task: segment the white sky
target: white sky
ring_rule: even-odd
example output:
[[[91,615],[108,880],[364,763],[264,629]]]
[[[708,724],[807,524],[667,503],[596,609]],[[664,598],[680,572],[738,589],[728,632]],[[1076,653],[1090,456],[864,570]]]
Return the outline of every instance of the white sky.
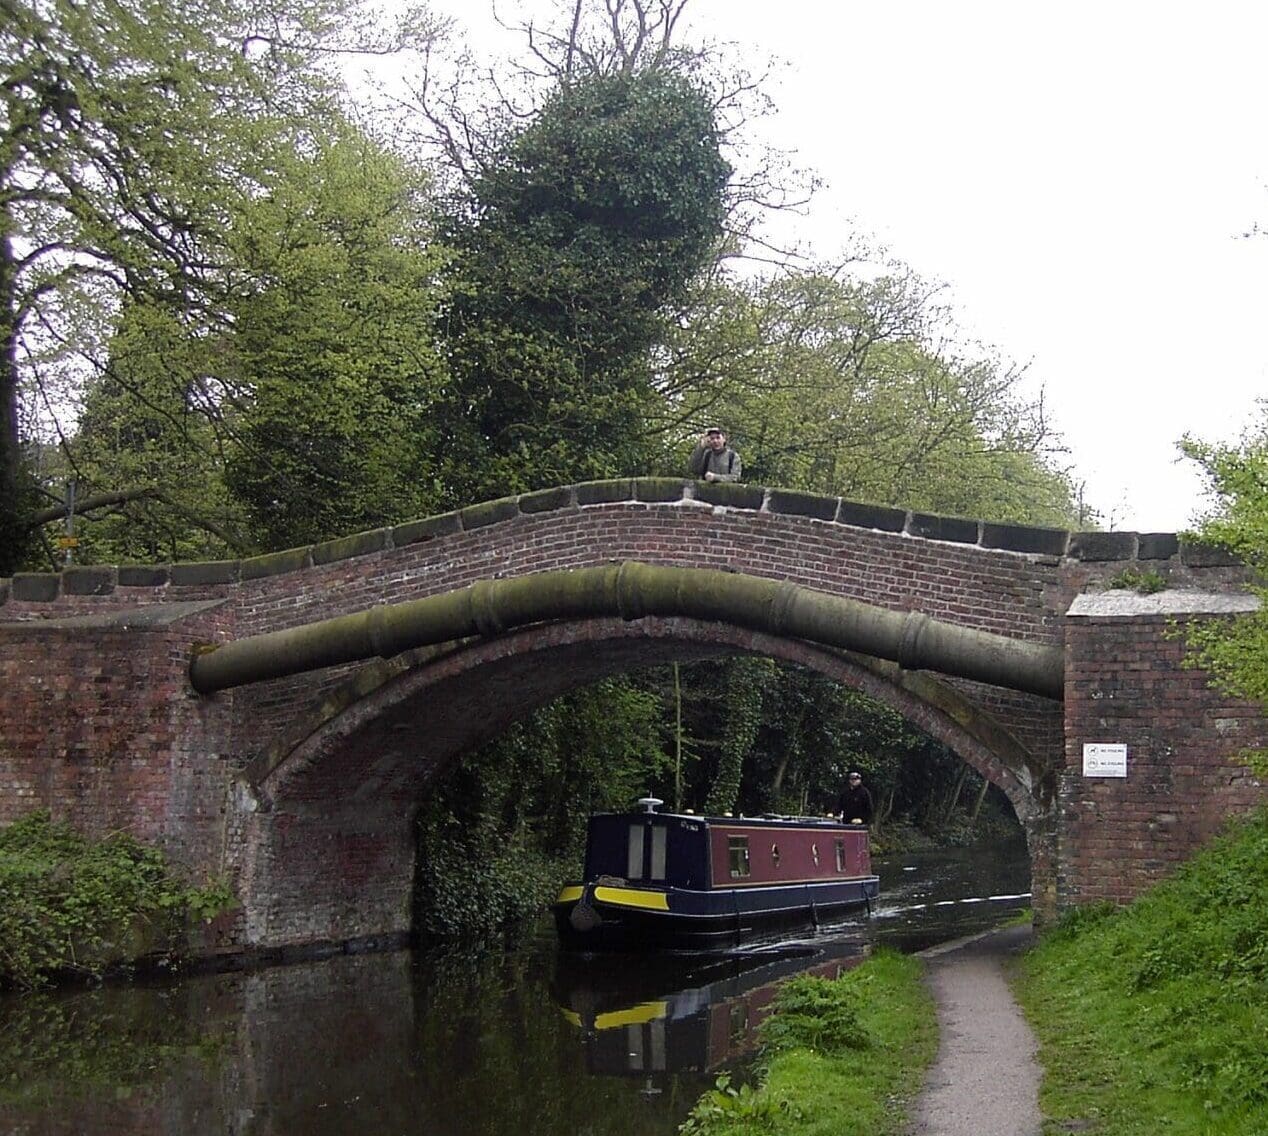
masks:
[[[1174,445],[1183,433],[1230,442],[1257,416],[1255,400],[1268,392],[1268,237],[1241,239],[1255,222],[1268,223],[1268,5],[1257,0],[1193,2],[975,0],[690,0],[691,27],[784,61],[770,90],[780,110],[770,126],[776,141],[828,181],[801,223],[800,236],[828,258],[843,248],[850,230],[876,236],[923,277],[945,282],[963,328],[1014,360],[1028,362],[1089,502],[1113,528],[1168,532],[1185,527],[1202,506],[1200,478]],[[433,0],[432,9],[476,30],[487,23],[489,5],[481,0]],[[515,13],[512,0],[499,0],[503,17]]]

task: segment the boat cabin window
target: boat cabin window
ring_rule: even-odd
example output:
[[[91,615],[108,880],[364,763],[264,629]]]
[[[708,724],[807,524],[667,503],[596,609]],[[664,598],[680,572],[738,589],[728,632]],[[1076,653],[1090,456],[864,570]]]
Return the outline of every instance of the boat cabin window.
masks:
[[[641,879],[664,880],[666,875],[667,827],[660,825],[648,827],[641,823],[629,826],[626,879]],[[645,834],[650,830],[650,864],[645,864],[645,848],[648,843]]]
[[[666,852],[667,828],[660,826],[654,826],[651,830],[652,839],[650,880],[664,880],[666,872]]]
[[[627,865],[626,877],[631,880],[643,877],[644,826],[640,823],[629,826]]]
[[[729,836],[728,842],[730,874],[731,878],[747,878],[750,874],[749,845],[748,836]]]
[[[835,844],[836,872],[844,872],[846,869],[845,844],[843,839],[836,839]]]

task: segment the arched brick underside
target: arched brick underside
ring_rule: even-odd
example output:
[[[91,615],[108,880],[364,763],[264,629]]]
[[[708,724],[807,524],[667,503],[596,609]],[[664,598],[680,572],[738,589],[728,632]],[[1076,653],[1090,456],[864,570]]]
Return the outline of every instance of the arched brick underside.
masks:
[[[348,681],[346,697],[329,699],[327,708],[255,761],[245,772],[243,798],[249,810],[238,857],[248,943],[350,939],[409,931],[414,804],[451,762],[497,736],[516,720],[569,691],[631,669],[734,653],[756,654],[806,666],[886,703],[953,750],[1006,794],[1029,836],[1037,871],[1050,860],[1045,840],[1036,841],[1046,810],[1045,765],[985,710],[940,682],[806,643],[710,622],[651,618],[632,622],[603,618],[542,626],[370,666]],[[1060,742],[1060,714],[1051,716],[1057,748]]]

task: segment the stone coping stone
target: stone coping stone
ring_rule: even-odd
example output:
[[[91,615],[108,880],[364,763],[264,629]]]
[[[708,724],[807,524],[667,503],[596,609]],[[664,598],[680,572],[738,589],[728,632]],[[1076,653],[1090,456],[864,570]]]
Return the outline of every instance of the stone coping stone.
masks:
[[[633,485],[636,500],[649,503],[665,503],[684,499],[688,482],[680,478],[639,478],[634,480]],[[758,507],[761,502],[759,494]]]
[[[749,510],[759,510],[765,498],[765,488],[730,482],[710,482],[702,481],[695,484],[694,495],[697,500],[716,506]]]
[[[170,580],[170,566],[128,565],[120,565],[117,572],[117,582],[120,587],[159,587],[167,585]]]
[[[60,592],[61,575],[56,573],[19,573],[14,574],[11,580],[11,594],[13,600],[29,602],[49,602],[57,599]]]
[[[842,499],[839,504],[835,518],[836,522],[854,527],[867,528],[885,532],[898,533],[904,531],[907,521],[906,511],[891,507],[852,502]]]
[[[174,586],[184,586],[225,584],[236,583],[239,576],[240,560],[223,560],[174,564],[170,566],[170,583]]]
[[[1240,565],[1244,562],[1234,553],[1221,547],[1195,542],[1184,542],[1180,549],[1181,562],[1188,567],[1223,567]]]
[[[600,504],[609,504],[635,500],[634,479],[620,479],[611,481],[596,481],[579,483],[575,488],[577,504],[581,506]]]
[[[388,547],[390,530],[386,529],[374,529],[315,544],[308,550],[314,565],[325,565],[333,562],[382,551]]]
[[[1071,617],[1102,618],[1199,614],[1239,614],[1257,611],[1261,605],[1257,596],[1241,593],[1212,593],[1183,589],[1169,589],[1146,595],[1126,589],[1112,589],[1103,592],[1085,593],[1076,597],[1067,613]]]
[[[1174,533],[1140,533],[1138,539],[1137,559],[1169,559],[1177,555],[1180,549],[1180,541],[1178,535]]]
[[[572,487],[561,487],[541,490],[520,495],[518,505],[520,512],[529,515],[544,512],[557,511],[570,507],[573,502]]]
[[[300,547],[244,559],[241,563],[241,580],[246,581],[276,575],[309,567],[313,564],[308,547]]]
[[[4,624],[0,626],[21,629],[25,632],[85,629],[130,631],[162,628],[227,603],[222,597],[214,599],[150,604],[122,610]]]
[[[986,548],[1020,552],[1061,556],[1065,554],[1070,533],[1065,530],[1016,525],[999,524],[984,522],[982,526],[981,545]]]
[[[1081,532],[1070,535],[1069,555],[1082,561],[1095,562],[1130,560],[1136,557],[1138,543],[1137,534],[1133,532]]]
[[[471,530],[514,518],[521,515],[518,497],[507,497],[459,509],[458,513],[464,530]]]
[[[80,566],[65,569],[62,574],[62,592],[66,595],[102,595],[111,593],[115,590],[116,570],[111,566]]]
[[[979,537],[979,522],[975,520],[920,513],[912,513],[905,530],[911,535],[927,539],[970,544],[977,544]]]
[[[398,548],[433,539],[440,536],[456,534],[462,531],[462,522],[457,511],[452,512],[401,524],[392,528],[391,533],[393,545]]]
[[[794,491],[772,489],[769,493],[768,508],[774,513],[804,516],[825,521],[835,521],[840,503],[839,498],[811,494]]]

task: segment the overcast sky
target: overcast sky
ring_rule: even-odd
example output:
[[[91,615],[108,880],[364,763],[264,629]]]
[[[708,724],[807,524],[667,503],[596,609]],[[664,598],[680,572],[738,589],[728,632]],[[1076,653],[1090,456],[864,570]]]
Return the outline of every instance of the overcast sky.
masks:
[[[799,234],[827,257],[843,248],[849,230],[875,236],[921,275],[945,282],[961,323],[972,335],[1031,367],[1090,503],[1113,528],[1163,532],[1183,528],[1201,507],[1201,483],[1191,463],[1177,459],[1176,441],[1187,431],[1209,440],[1233,440],[1257,416],[1256,399],[1268,393],[1268,237],[1242,237],[1257,221],[1268,228],[1268,5],[1254,0],[1032,3],[1027,0],[692,0],[687,10],[695,29],[783,60],[770,89],[780,110],[770,126],[779,142],[827,180]],[[432,8],[478,30],[490,6],[480,0],[435,0]]]

